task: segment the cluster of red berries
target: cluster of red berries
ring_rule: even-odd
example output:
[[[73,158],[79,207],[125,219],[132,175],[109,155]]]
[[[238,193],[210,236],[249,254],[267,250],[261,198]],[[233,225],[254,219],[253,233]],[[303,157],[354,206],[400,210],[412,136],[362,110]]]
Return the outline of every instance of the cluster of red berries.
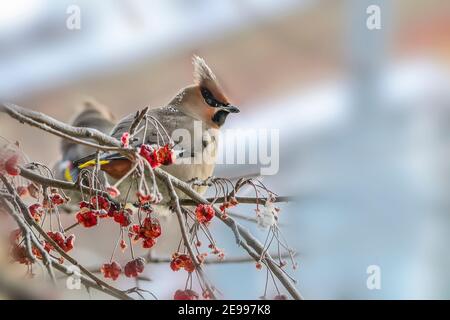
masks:
[[[75,237],[76,236],[72,234],[67,237],[62,233],[60,232],[48,232],[47,235],[58,244],[59,247],[66,252],[67,252],[73,249],[74,245]],[[49,251],[54,249],[51,245],[46,243],[44,246],[47,250],[47,248],[50,249],[46,251],[50,252]]]
[[[85,201],[81,201],[79,204],[80,211],[76,214],[76,218],[78,222],[87,228],[92,227],[98,224],[98,217],[103,218],[109,217],[113,217],[115,221],[123,225],[125,225],[124,210],[119,210],[116,205],[105,198],[105,197],[97,195],[92,197],[89,202]]]
[[[129,232],[130,237],[132,237],[134,241],[138,241],[139,239],[143,239],[143,248],[149,248],[153,247],[156,243],[156,239],[161,235],[161,227],[160,223],[158,219],[154,217],[146,217],[141,225],[136,224],[130,227]]]
[[[195,210],[195,212],[196,218],[199,223],[206,223],[210,221],[214,217],[215,213],[214,209],[211,205],[205,204],[198,204]]]
[[[172,260],[170,264],[171,269],[174,271],[178,271],[183,268],[185,270],[190,273],[194,271],[195,269],[195,265],[189,255],[176,252],[172,256]]]
[[[28,207],[28,211],[33,218],[35,222],[40,222],[45,212],[45,208],[49,208],[53,206],[59,206],[65,203],[67,201],[58,193],[52,193],[49,197],[50,201],[46,200],[44,200],[43,206],[39,203],[34,203]]]
[[[12,246],[11,252],[11,256],[13,260],[21,264],[30,265],[33,261],[31,260],[25,245],[22,245],[20,240],[22,236],[21,230],[18,229],[11,232],[10,237],[10,242]],[[59,247],[65,252],[72,250],[74,246],[75,237],[73,234],[66,237],[63,233],[59,232],[48,232],[47,235],[58,244]],[[50,253],[54,248],[50,243],[45,240],[40,243],[46,252]],[[36,258],[41,259],[43,258],[42,253],[36,246],[32,246],[31,252]]]
[[[144,157],[153,169],[162,165],[169,165],[173,163],[175,156],[171,146],[167,144],[161,147],[155,148],[147,144],[143,144],[140,148],[139,153],[142,157]]]
[[[128,262],[125,266],[123,271],[126,277],[136,277],[145,270],[145,260],[139,257],[135,259]],[[113,261],[110,263],[106,263],[102,265],[101,270],[102,273],[105,278],[109,278],[115,281],[119,277],[122,272],[122,267],[117,262]]]

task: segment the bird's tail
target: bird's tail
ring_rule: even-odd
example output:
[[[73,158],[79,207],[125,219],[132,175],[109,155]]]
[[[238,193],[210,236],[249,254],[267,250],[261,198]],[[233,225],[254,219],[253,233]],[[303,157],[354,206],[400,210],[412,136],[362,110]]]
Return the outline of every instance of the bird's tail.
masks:
[[[94,100],[90,99],[83,102],[83,103],[80,109],[75,115],[70,123],[72,126],[79,127],[87,127],[99,130],[101,132],[108,134],[115,124],[115,119],[109,108],[101,104]],[[76,181],[78,176],[79,168],[72,163],[95,152],[94,149],[64,139],[61,142],[61,148],[62,158],[57,165],[55,170],[58,177],[68,181]]]

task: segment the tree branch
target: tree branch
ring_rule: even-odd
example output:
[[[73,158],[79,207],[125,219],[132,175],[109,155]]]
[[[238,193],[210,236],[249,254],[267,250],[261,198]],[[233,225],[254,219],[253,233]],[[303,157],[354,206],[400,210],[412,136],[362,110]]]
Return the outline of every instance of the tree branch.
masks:
[[[34,125],[38,122],[42,123],[54,130],[50,131],[45,128],[40,128],[56,135],[61,136],[59,133],[63,133],[63,139],[68,135],[79,138],[84,138],[93,139],[103,146],[122,148],[119,141],[94,129],[84,128],[78,128],[65,124],[38,112],[32,111],[10,104],[1,104],[0,111],[4,111],[17,120]],[[279,280],[288,291],[294,299],[302,299],[301,295],[281,268],[264,249],[263,245],[245,228],[230,217],[224,217],[221,211],[215,206],[213,206],[217,217],[221,219],[235,234],[238,244],[242,246],[248,253],[252,257],[258,262],[261,256],[267,266]],[[161,180],[169,182],[176,188],[184,193],[192,199],[194,203],[210,204],[210,202],[192,189],[190,185],[176,178],[159,168],[155,168],[154,171],[156,176]],[[180,203],[176,201],[177,207],[177,215],[179,215]],[[241,236],[246,242],[240,241]],[[130,152],[132,150],[123,150]],[[35,121],[28,121],[30,119]]]

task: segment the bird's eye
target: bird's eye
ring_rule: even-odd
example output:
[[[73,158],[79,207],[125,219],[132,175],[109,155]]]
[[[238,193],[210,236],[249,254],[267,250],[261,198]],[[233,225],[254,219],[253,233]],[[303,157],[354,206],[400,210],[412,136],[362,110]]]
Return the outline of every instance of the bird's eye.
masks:
[[[213,95],[212,94],[209,90],[205,88],[201,88],[201,92],[203,97],[205,100],[212,99],[213,99]]]
[[[223,104],[222,103],[216,100],[213,95],[209,90],[205,88],[201,88],[201,93],[206,103],[212,107],[219,107]]]

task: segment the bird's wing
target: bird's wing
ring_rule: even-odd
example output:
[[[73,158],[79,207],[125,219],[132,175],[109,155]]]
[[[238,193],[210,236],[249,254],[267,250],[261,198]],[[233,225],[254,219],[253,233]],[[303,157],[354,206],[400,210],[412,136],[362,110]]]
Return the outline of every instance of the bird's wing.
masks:
[[[162,145],[169,142],[168,135],[174,140],[175,145],[173,149],[177,155],[177,158],[191,158],[195,157],[197,153],[202,153],[204,148],[212,141],[210,135],[205,135],[205,131],[204,123],[187,115],[175,108],[171,107],[165,107],[161,108],[148,110],[148,122],[146,130],[144,119],[133,134],[133,141],[129,141],[133,147],[138,147],[144,143],[152,145]],[[102,153],[100,160],[101,169],[113,177],[119,178],[131,168],[131,162],[119,153]],[[119,121],[115,127],[111,131],[110,135],[119,140],[125,132],[129,132],[135,118],[136,114],[130,114]],[[94,166],[96,163],[96,156],[93,154],[73,162],[73,167],[78,170]],[[195,126],[198,126],[199,132],[194,134]],[[180,130],[177,134],[173,134],[175,130]]]
[[[175,146],[175,150],[185,150],[190,152],[185,155],[191,156],[192,150],[194,150],[194,131],[195,121],[199,121],[190,116],[185,114],[174,107],[168,106],[169,107],[158,108],[149,110],[147,114],[148,118],[147,130],[144,129],[145,123],[143,120],[138,128],[133,141],[131,142],[133,146],[138,146],[144,143],[152,145],[153,144],[161,145],[169,142],[167,136],[164,131],[165,130],[170,137],[174,138]],[[135,118],[135,114],[130,114],[119,121],[117,125],[111,130],[111,136],[120,139],[124,132],[128,132]],[[189,135],[189,141],[186,141],[185,135]],[[176,129],[179,134],[173,134]],[[197,125],[203,125],[200,121]],[[183,138],[179,137],[183,134]]]

